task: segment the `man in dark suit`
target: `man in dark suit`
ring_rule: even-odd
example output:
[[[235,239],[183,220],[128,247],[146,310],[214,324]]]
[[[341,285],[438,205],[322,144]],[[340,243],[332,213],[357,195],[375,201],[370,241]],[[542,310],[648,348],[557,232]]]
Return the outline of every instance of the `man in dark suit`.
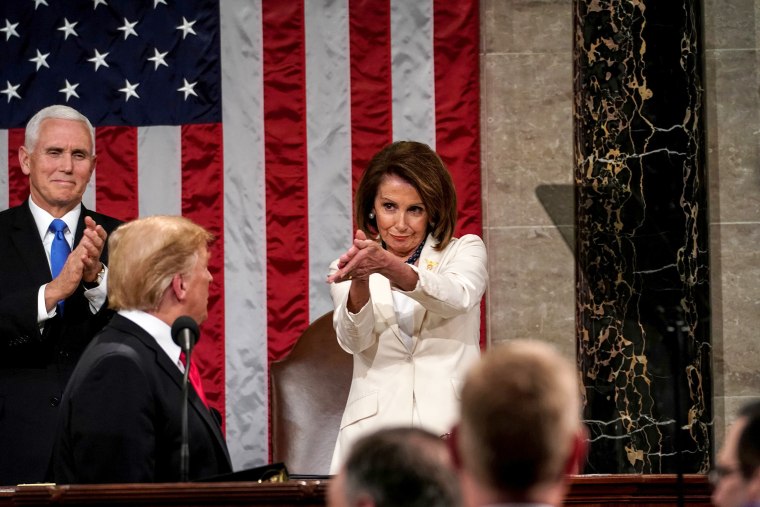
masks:
[[[110,316],[106,308],[107,251],[105,238],[120,222],[115,219],[87,210],[80,201],[95,167],[94,129],[85,116],[66,106],[51,106],[38,112],[27,124],[24,145],[18,149],[22,172],[29,178],[30,196],[23,204],[0,212],[0,456],[0,485],[43,481],[48,467],[60,400],[67,380],[82,350]],[[72,252],[60,258],[59,274],[51,277],[51,249],[56,233],[48,229],[55,218],[64,220],[59,243]]]
[[[85,350],[64,392],[53,460],[54,478],[59,483],[175,482],[181,479],[182,393],[183,365],[180,348],[172,339],[171,326],[179,316],[188,316],[200,323],[207,318],[208,290],[212,277],[207,268],[209,233],[186,218],[175,216],[153,216],[123,224],[110,237],[109,305],[118,312]],[[218,421],[204,403],[201,385],[199,391],[191,387],[188,410],[189,456],[188,480],[232,472],[229,455]]]

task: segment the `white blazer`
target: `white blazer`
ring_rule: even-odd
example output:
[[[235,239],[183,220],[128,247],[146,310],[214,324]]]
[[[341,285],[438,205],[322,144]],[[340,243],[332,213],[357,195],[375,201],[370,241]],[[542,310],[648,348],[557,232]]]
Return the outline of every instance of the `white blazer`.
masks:
[[[465,372],[480,356],[480,302],[487,285],[487,257],[484,242],[476,235],[466,235],[461,238],[454,238],[443,251],[434,251],[435,240],[429,235],[421,253],[418,267],[412,266],[420,278],[413,291],[401,292],[414,300],[414,328],[411,351],[402,342],[393,301],[391,282],[380,274],[369,275],[370,301],[356,314],[348,313],[347,306],[350,282],[332,283],[331,292],[335,308],[333,323],[340,346],[353,355],[353,378],[331,464],[331,473],[337,473],[353,442],[363,435],[384,427],[413,425],[413,408],[415,400],[421,426],[437,435],[450,431],[458,416],[459,393]],[[330,265],[330,273],[337,271],[337,260]]]

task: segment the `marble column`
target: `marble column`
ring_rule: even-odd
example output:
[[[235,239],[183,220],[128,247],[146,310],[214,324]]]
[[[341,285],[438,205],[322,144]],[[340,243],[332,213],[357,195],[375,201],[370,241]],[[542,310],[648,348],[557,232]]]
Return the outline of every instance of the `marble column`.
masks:
[[[712,434],[712,391],[710,330],[707,192],[705,163],[701,23],[700,0],[574,0],[574,79],[576,254],[576,325],[579,367],[586,397],[584,417],[592,436],[586,473],[703,473],[710,467]]]

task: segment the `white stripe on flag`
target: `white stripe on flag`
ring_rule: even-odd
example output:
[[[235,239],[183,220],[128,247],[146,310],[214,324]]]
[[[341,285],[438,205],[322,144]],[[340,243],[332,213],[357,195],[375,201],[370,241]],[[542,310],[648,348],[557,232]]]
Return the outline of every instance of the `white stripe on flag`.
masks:
[[[351,159],[348,18],[348,0],[305,1],[306,87],[307,121],[308,183],[309,233],[309,280],[310,322],[333,308],[328,285],[325,281],[328,265],[349,247],[352,236]]]
[[[173,126],[152,126],[137,128],[138,162],[138,196],[139,216],[143,217],[153,215],[165,214],[170,215],[182,215],[181,152],[181,127]]]
[[[410,1],[406,0],[391,0],[391,52],[392,66],[393,140],[413,140],[425,143],[435,150],[435,95],[433,47],[433,0]]]
[[[96,166],[94,171],[85,189],[82,199],[82,204],[87,208],[94,211],[97,211],[96,206],[96,195],[97,167],[97,158],[96,159]],[[96,143],[95,147],[95,151],[96,157],[98,153],[98,147]]]
[[[264,171],[262,37],[261,0],[226,0],[220,3],[223,107],[225,215],[225,305],[226,435],[234,469],[263,465],[268,461],[268,389],[266,287],[266,239]]]
[[[96,162],[96,168],[91,177],[86,187],[82,198],[82,202],[85,207],[91,210],[97,211],[96,206],[96,190],[95,192],[97,177],[97,160]]]
[[[97,157],[96,159],[96,164],[95,169],[86,187],[82,197],[82,204],[87,208],[94,211],[97,211],[96,204],[96,184],[98,172],[97,169]],[[96,158],[99,152],[99,148],[97,144],[94,145],[95,152]]]

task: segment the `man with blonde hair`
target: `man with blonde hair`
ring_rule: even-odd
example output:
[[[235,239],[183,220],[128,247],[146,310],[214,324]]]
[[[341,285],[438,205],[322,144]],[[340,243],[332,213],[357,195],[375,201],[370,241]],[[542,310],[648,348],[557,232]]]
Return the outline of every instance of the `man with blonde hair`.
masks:
[[[522,504],[560,506],[567,491],[567,475],[577,473],[585,457],[586,433],[580,417],[581,405],[576,369],[552,347],[542,342],[515,340],[491,349],[469,373],[462,391],[461,418],[452,438],[466,506],[518,505]]]
[[[182,385],[184,367],[180,348],[172,339],[171,326],[178,317],[188,316],[199,323],[207,318],[208,290],[212,277],[207,268],[211,235],[204,229],[185,218],[176,216],[152,216],[121,225],[110,237],[109,303],[118,312],[84,352],[64,393],[53,463],[55,481],[61,483],[174,482],[181,479]],[[192,480],[231,472],[229,455],[218,421],[204,403],[202,392],[190,390],[188,417],[189,465],[186,478]]]

